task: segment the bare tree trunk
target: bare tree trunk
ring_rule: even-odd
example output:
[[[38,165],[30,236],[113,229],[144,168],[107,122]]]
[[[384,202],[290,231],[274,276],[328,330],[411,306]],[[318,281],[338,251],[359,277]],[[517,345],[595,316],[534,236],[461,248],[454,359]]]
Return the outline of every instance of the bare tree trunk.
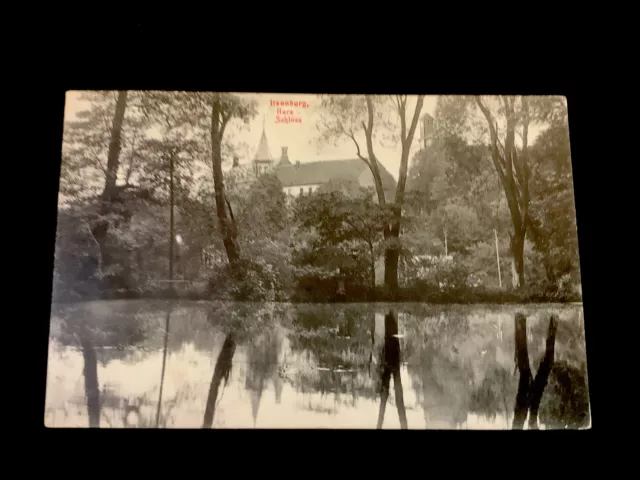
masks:
[[[385,286],[390,292],[395,293],[398,287],[398,274],[399,252],[397,248],[387,248],[385,251],[385,265],[384,280]],[[387,239],[398,238],[393,233],[389,233],[386,237]]]
[[[398,182],[396,189],[393,221],[384,228],[384,240],[391,240],[396,244],[400,234],[401,210],[404,200],[405,188],[407,176],[409,153],[424,100],[424,96],[419,96],[409,126],[406,120],[406,112],[407,100],[406,96],[398,96],[395,101],[401,124],[400,140],[402,145],[402,149]],[[379,203],[381,205],[386,205],[386,199],[377,159],[373,149],[374,107],[371,95],[366,95],[367,111],[368,115],[366,124],[363,123],[367,147],[368,159],[362,158],[358,147],[358,156],[367,163],[373,176]],[[398,271],[399,251],[397,245],[385,249],[385,270],[384,279],[385,287],[390,291],[396,293],[398,286]]]
[[[522,103],[522,111],[520,112],[522,120],[522,149],[519,155],[515,142],[515,135],[517,123],[517,116],[514,109],[515,99],[508,96],[501,97],[506,118],[506,130],[504,146],[498,140],[497,125],[489,110],[477,95],[476,102],[486,119],[491,139],[490,143],[492,160],[504,191],[511,217],[514,232],[511,237],[511,248],[518,278],[519,288],[523,288],[525,284],[524,269],[524,246],[527,229],[530,223],[529,212],[529,177],[528,154],[528,136],[529,118],[528,101],[526,97],[521,97]]]
[[[119,156],[121,151],[122,131],[127,100],[127,91],[119,91],[112,125],[107,162],[107,168],[104,187],[101,197],[102,201],[99,211],[100,215],[105,216],[109,211],[109,204],[113,199],[120,162]],[[106,220],[100,218],[92,227],[92,233],[99,247],[100,253],[100,258],[99,273],[105,270],[112,262],[112,258],[108,251],[106,243],[109,224]]]
[[[521,287],[525,285],[524,267],[524,255],[525,235],[525,231],[517,228],[516,234],[511,236],[511,251],[513,258],[515,270],[517,277],[517,286]]]
[[[222,160],[221,151],[224,128],[228,119],[221,110],[219,94],[215,94],[212,105],[211,124],[211,133],[212,167],[215,192],[216,210],[217,216],[219,221],[223,239],[223,243],[227,254],[228,259],[231,264],[236,264],[240,259],[237,241],[237,235],[235,221],[228,216],[223,174],[222,173]]]
[[[112,126],[108,155],[106,178],[104,189],[102,195],[102,199],[107,202],[111,200],[113,192],[115,188],[120,161],[119,156],[121,149],[121,134],[127,100],[127,91],[119,91]]]
[[[393,243],[385,249],[385,275],[384,273],[385,286],[392,294],[397,291],[399,282],[398,275],[398,268],[400,252],[398,244],[399,240],[401,217],[401,209],[397,205],[393,205],[394,215],[393,221],[389,225],[385,226],[384,233],[384,237],[387,242]]]

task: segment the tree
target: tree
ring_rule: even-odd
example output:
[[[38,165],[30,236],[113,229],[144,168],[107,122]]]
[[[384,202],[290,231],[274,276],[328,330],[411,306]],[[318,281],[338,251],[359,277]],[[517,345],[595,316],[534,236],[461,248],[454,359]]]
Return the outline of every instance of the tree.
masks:
[[[128,92],[93,92],[83,97],[90,102],[90,109],[78,113],[79,120],[68,122],[65,128],[63,158],[61,172],[61,194],[79,195],[85,187],[79,187],[78,182],[86,182],[85,175],[88,169],[92,173],[89,177],[95,188],[101,188],[101,203],[91,225],[91,233],[100,248],[100,256],[99,271],[109,266],[112,261],[105,244],[108,230],[111,224],[111,205],[121,191],[115,186],[121,163],[120,158],[123,140],[123,127],[128,97]]]
[[[538,137],[531,150],[531,161],[534,172],[531,187],[531,209],[532,213],[531,232],[536,251],[541,254],[548,282],[554,286],[563,275],[573,275],[575,281],[579,282],[579,267],[578,244],[575,208],[573,191],[571,161],[568,126],[562,122],[549,128]]]
[[[77,113],[75,119],[67,119],[64,126],[62,163],[61,168],[61,193],[64,198],[74,198],[100,195],[107,201],[115,188],[122,163],[129,165],[135,162],[137,141],[141,132],[146,126],[146,121],[132,103],[137,102],[137,94],[130,92],[95,91],[83,93],[79,99],[88,102],[88,108]]]
[[[529,220],[529,205],[530,199],[529,186],[528,143],[528,131],[530,122],[529,101],[527,97],[521,97],[520,104],[520,110],[516,112],[516,99],[508,96],[501,97],[504,106],[503,113],[506,118],[506,131],[503,143],[499,138],[498,127],[489,108],[485,105],[478,95],[475,100],[486,119],[490,134],[490,144],[493,163],[504,188],[512,220],[513,232],[510,236],[511,242],[511,247],[520,286],[525,286],[524,265],[524,247],[527,227]],[[515,130],[520,120],[522,127],[522,146],[519,153],[515,141]]]
[[[286,195],[278,178],[272,173],[260,175],[251,185],[245,195],[238,195],[236,201],[239,205],[237,216],[239,230],[247,233],[247,241],[253,241],[263,238],[272,240],[288,226]]]
[[[119,157],[121,149],[121,142],[122,128],[127,100],[127,91],[119,91],[116,103],[110,139],[107,163],[105,184],[102,196],[103,200],[108,202],[112,199],[116,183],[119,166]]]
[[[407,189],[407,206],[419,215],[428,214],[434,210],[442,201],[448,197],[451,189],[447,173],[451,167],[445,146],[443,142],[438,142],[428,148],[419,150],[413,157],[408,174]]]
[[[550,122],[555,122],[566,117],[566,107],[561,98],[553,97],[502,96],[485,98],[477,96],[446,98],[442,100],[442,107],[448,117],[442,128],[454,134],[481,139],[488,137],[488,141],[492,162],[506,198],[511,218],[510,247],[520,288],[525,286],[524,257],[526,234],[535,222],[531,210],[531,193],[530,189],[532,173],[529,156],[529,129],[534,126],[548,126]]]
[[[81,225],[88,224],[91,229],[88,241],[99,244],[97,269],[98,277],[130,276],[131,253],[136,253],[137,273],[143,272],[143,257],[148,253],[151,264],[158,255],[157,246],[164,246],[168,232],[163,231],[164,218],[157,226],[153,222],[162,218],[161,205],[168,203],[173,191],[180,200],[187,198],[192,184],[194,160],[198,158],[202,147],[189,135],[182,94],[165,92],[89,92],[80,98],[89,101],[89,108],[78,113],[76,120],[69,120],[65,126],[61,183],[61,194],[65,203],[73,202],[72,217],[77,217]],[[174,166],[175,182],[169,181]]]
[[[375,288],[375,262],[379,254],[378,250],[383,240],[383,225],[394,219],[394,213],[386,206],[375,203],[367,189],[361,189],[356,196],[351,196],[338,189],[327,191],[319,191],[312,196],[300,198],[294,216],[301,228],[313,231],[317,235],[310,244],[307,259],[317,265],[323,265],[332,273],[338,268],[344,271],[352,271],[357,272],[361,264],[367,265],[369,287]]]
[[[179,125],[189,125],[193,131],[192,135],[204,141],[205,151],[208,150],[214,186],[214,193],[217,218],[229,264],[237,275],[242,275],[240,264],[240,253],[237,241],[237,223],[226,192],[222,170],[224,134],[230,120],[234,119],[247,120],[255,114],[256,102],[232,94],[212,93],[199,93],[169,94],[161,92],[156,94],[147,105],[150,111],[162,114],[169,112],[178,113]],[[215,403],[221,381],[228,378],[236,345],[236,341],[233,331],[226,336],[222,351],[216,363],[203,423],[207,426],[212,426],[215,410]]]
[[[207,100],[210,107],[210,113],[211,161],[215,192],[216,210],[228,259],[231,264],[237,264],[240,259],[240,254],[237,239],[237,225],[228,199],[225,192],[224,179],[222,172],[222,150],[224,133],[228,123],[232,118],[247,120],[256,115],[256,103],[236,95],[216,93],[212,93]]]
[[[387,130],[391,139],[399,142],[401,149],[399,175],[394,198],[392,204],[393,220],[383,225],[383,234],[387,243],[385,251],[385,286],[394,292],[398,285],[398,264],[400,252],[399,238],[401,229],[402,207],[404,203],[409,157],[424,98],[418,95],[412,116],[406,117],[409,112],[408,95],[397,95],[386,97],[367,95],[363,97],[331,95],[322,97],[321,107],[324,113],[323,138],[327,140],[340,138],[349,139],[354,143],[358,157],[367,164],[372,174],[379,205],[387,205],[385,190],[380,172],[379,161],[374,150],[376,131]],[[366,150],[361,149],[358,137],[364,133]],[[399,125],[389,118],[388,111],[395,111]]]
[[[496,259],[493,228],[499,229],[502,215],[497,203],[501,196],[501,188],[491,165],[487,161],[487,152],[484,146],[471,144],[465,137],[457,122],[451,122],[453,113],[446,108],[448,104],[438,101],[434,120],[435,134],[430,143],[421,149],[413,156],[408,176],[406,211],[413,213],[416,217],[406,230],[403,237],[404,271],[407,279],[417,275],[425,281],[441,268],[447,267],[445,277],[457,269],[463,271],[462,264],[473,266],[479,263],[467,257],[476,255],[478,242],[489,242],[491,271],[496,271]],[[439,259],[434,257],[453,254],[454,259]]]
[[[228,145],[225,141],[225,131],[232,120],[238,120],[246,122],[256,114],[256,101],[243,96],[225,93],[212,92],[154,92],[146,96],[145,109],[181,128],[184,133],[188,129],[190,138],[197,139],[202,146],[203,162],[211,168],[214,189],[215,207],[222,238],[229,262],[235,265],[240,261],[240,253],[237,238],[237,223],[227,194],[222,170],[223,152]]]

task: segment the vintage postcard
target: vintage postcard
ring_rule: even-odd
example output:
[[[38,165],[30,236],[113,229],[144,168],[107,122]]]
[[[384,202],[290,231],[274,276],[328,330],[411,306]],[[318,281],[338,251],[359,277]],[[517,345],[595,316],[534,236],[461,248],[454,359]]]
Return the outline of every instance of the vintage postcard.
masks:
[[[354,95],[145,91],[68,91],[65,107],[44,425],[50,428],[131,428],[422,429],[433,430],[588,429],[591,425],[579,256],[566,99],[562,97]]]

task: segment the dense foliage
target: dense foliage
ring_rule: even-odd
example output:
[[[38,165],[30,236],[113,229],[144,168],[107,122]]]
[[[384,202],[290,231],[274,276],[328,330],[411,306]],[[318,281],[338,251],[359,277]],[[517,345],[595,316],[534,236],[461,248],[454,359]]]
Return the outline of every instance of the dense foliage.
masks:
[[[406,183],[395,198],[381,198],[379,184],[367,189],[353,182],[331,181],[308,197],[288,198],[275,175],[238,175],[230,160],[247,147],[239,139],[246,122],[256,114],[256,103],[244,95],[158,92],[91,92],[83,95],[87,107],[65,123],[53,297],[59,302],[113,296],[168,296],[177,294],[233,300],[268,301],[415,300],[435,302],[513,302],[579,299],[580,274],[566,111],[557,100],[440,97],[435,113],[434,135],[416,151],[407,132],[409,115],[400,124],[383,115],[384,98],[348,101],[339,98],[322,100],[323,121],[319,124],[321,142],[352,135],[354,152],[375,171],[364,146],[372,132],[365,128],[365,141],[357,137],[360,117],[366,123],[369,110],[377,112],[371,120],[381,138],[402,143],[402,162],[406,158]],[[411,114],[404,99],[397,97],[392,111]],[[397,288],[390,290],[387,269],[397,267]],[[512,182],[504,179],[509,161],[513,162]],[[398,267],[387,261],[391,251],[398,255]],[[488,129],[485,112],[496,122]],[[512,150],[504,151],[506,134]],[[525,125],[538,133],[526,135]]]

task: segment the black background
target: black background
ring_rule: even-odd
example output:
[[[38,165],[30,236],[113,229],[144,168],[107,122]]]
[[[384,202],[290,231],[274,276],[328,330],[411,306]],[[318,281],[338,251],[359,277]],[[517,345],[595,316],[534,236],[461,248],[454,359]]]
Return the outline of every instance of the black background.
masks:
[[[632,233],[624,233],[630,219],[622,205],[635,206],[621,197],[630,191],[620,183],[632,158],[619,155],[612,146],[623,132],[626,143],[635,143],[611,108],[622,93],[604,84],[613,74],[593,49],[594,39],[589,31],[573,32],[566,18],[547,19],[531,26],[477,18],[468,27],[435,12],[398,15],[390,13],[372,24],[367,19],[345,20],[313,13],[286,20],[264,14],[254,27],[244,17],[193,12],[183,21],[155,22],[138,17],[130,23],[93,14],[80,19],[53,19],[25,29],[10,47],[18,54],[20,66],[4,74],[25,81],[4,91],[5,99],[17,102],[16,135],[5,132],[5,145],[18,147],[15,153],[2,155],[16,174],[5,173],[5,187],[18,189],[4,203],[8,211],[20,207],[17,219],[8,221],[9,260],[17,263],[14,274],[9,274],[8,305],[19,305],[2,320],[18,329],[5,343],[16,350],[6,365],[24,385],[5,385],[10,420],[17,421],[17,438],[28,439],[21,448],[35,466],[47,454],[45,468],[65,474],[70,469],[86,477],[111,466],[122,474],[133,468],[169,470],[202,469],[205,475],[240,474],[251,464],[265,475],[336,475],[350,467],[363,476],[365,468],[388,469],[396,476],[457,474],[466,466],[491,476],[532,472],[535,476],[557,472],[556,468],[580,469],[592,462],[607,461],[612,428],[633,419],[635,407],[629,379],[611,386],[623,365],[620,338],[635,316],[616,305],[622,294],[617,269],[635,269],[632,259],[621,254]],[[489,94],[560,94],[568,99],[585,313],[592,430],[574,432],[493,432],[201,431],[105,431],[44,429],[43,420],[57,197],[65,91],[80,89],[144,89],[334,93]],[[195,23],[198,16],[206,16],[200,26]]]

